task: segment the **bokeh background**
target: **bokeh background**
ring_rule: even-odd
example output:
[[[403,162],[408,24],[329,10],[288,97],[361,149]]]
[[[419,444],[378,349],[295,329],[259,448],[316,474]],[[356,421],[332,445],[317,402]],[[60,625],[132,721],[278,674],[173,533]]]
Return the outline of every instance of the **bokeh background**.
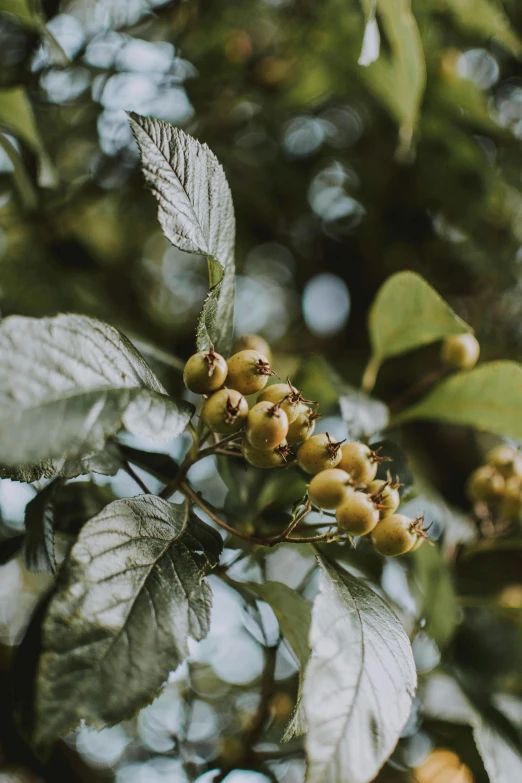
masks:
[[[113,323],[137,342],[172,391],[180,386],[179,361],[192,353],[196,318],[208,288],[206,260],[176,251],[163,236],[156,219],[156,202],[146,189],[125,112],[129,110],[165,119],[208,143],[223,164],[232,189],[237,218],[237,265],[236,332],[262,334],[273,346],[280,374],[292,371],[303,356],[321,353],[344,378],[358,384],[368,356],[366,312],[380,284],[393,272],[411,268],[426,277],[478,333],[483,357],[522,360],[522,53],[522,5],[516,0],[475,0],[413,0],[419,41],[392,20],[409,5],[403,0],[372,22],[371,4],[351,0],[175,0],[0,0],[0,315],[83,312]],[[278,632],[272,615],[265,611],[262,635],[249,610],[218,578],[210,577],[216,598],[213,631],[171,678],[163,694],[131,722],[98,732],[85,727],[62,743],[45,766],[33,758],[16,733],[5,700],[0,699],[0,783],[65,780],[143,783],[212,779],[212,763],[225,741],[233,760],[234,740],[255,712],[267,638]],[[435,537],[445,527],[449,503],[454,527],[466,509],[464,479],[480,460],[481,441],[465,428],[417,425],[402,434],[416,471],[436,493],[432,516]],[[473,656],[474,670],[518,694],[520,688],[520,612],[522,588],[514,575],[506,601],[508,620],[472,604],[453,651],[456,661]],[[278,741],[295,697],[296,663],[282,647],[276,660],[273,722],[261,748],[269,760],[263,770],[231,772],[227,783],[300,782],[303,778],[303,757],[299,749],[280,758]],[[27,573],[16,556],[0,567],[0,664],[6,689],[13,648],[47,580]],[[377,382],[376,394],[390,403],[439,364],[436,346],[385,364]],[[435,743],[414,713],[394,762],[380,776],[383,781],[407,780]],[[306,591],[312,555],[286,547],[247,567]],[[23,528],[24,508],[36,489],[0,480],[0,508],[4,538]],[[405,569],[393,563],[379,574],[385,592],[407,618],[417,612]],[[224,503],[228,487],[208,460],[190,477],[217,506]],[[97,479],[102,499],[140,493],[128,475]],[[420,633],[413,644],[421,671],[431,671],[441,654],[427,635]],[[455,742],[479,781],[485,780],[463,727]],[[343,437],[343,423],[333,410],[321,427]],[[316,370],[307,377],[315,395],[330,400]],[[431,776],[420,783],[443,783]]]

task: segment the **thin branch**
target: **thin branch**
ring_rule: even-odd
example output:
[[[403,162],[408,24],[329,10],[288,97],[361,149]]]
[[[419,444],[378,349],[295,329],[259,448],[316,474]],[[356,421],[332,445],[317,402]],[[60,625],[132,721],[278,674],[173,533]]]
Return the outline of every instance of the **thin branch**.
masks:
[[[250,543],[261,544],[266,544],[265,540],[244,534],[233,528],[222,520],[213,512],[193,489],[189,486],[187,482],[183,481],[179,486],[180,491],[196,505],[220,527],[230,534],[238,537]]]
[[[135,482],[145,494],[152,494],[151,492],[143,481],[135,471],[127,460],[123,460],[122,464],[125,471]]]

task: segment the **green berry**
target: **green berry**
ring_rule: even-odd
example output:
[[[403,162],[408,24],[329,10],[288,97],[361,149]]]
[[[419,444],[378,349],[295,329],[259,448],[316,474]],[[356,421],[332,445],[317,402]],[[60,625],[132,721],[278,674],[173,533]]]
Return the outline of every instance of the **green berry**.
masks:
[[[238,431],[243,427],[248,417],[249,409],[247,401],[240,393],[235,390],[226,388],[218,391],[213,394],[204,402],[201,412],[201,417],[207,426],[213,431],[219,434],[228,435]]]
[[[486,503],[492,502],[496,500],[502,495],[505,485],[505,480],[502,475],[495,470],[491,465],[486,465],[480,467],[473,472],[468,479],[466,487],[469,498],[473,501],[480,501]]]
[[[343,503],[353,491],[352,482],[350,476],[344,471],[335,468],[322,471],[314,476],[311,481],[308,490],[310,499],[313,503],[321,508],[328,509],[335,509]]]
[[[245,440],[242,444],[242,452],[245,459],[252,466],[266,469],[280,467],[286,464],[290,452],[284,440],[275,450],[260,450],[253,447]]]
[[[341,457],[340,444],[333,441],[327,433],[312,436],[302,443],[297,452],[297,461],[299,465],[304,471],[312,474],[316,474],[326,469],[335,467],[339,464]]]
[[[199,352],[191,356],[186,363],[184,370],[183,379],[186,386],[189,390],[197,394],[208,394],[220,388],[226,380],[228,368],[226,360],[211,348],[209,351]]]
[[[288,419],[286,414],[280,406],[267,401],[262,401],[254,405],[248,415],[245,432],[246,438],[252,447],[261,450],[270,450],[274,449],[282,443],[285,438],[288,431]]]
[[[491,466],[502,476],[507,479],[513,476],[517,476],[522,477],[522,455],[519,450],[507,445],[501,445],[491,450],[487,455],[486,460],[487,464]]]
[[[372,543],[377,552],[386,556],[397,556],[410,551],[416,545],[418,537],[416,530],[417,521],[401,514],[393,514],[378,523],[372,533]]]
[[[287,415],[289,424],[295,421],[301,411],[302,397],[300,392],[288,382],[282,383],[274,384],[264,389],[258,397],[258,401],[268,401],[275,404],[279,403],[281,407]]]
[[[254,350],[242,350],[230,357],[227,363],[228,367],[227,386],[236,390],[244,395],[248,395],[256,393],[262,390],[266,384],[269,376],[273,374],[268,359],[260,353]]]
[[[447,366],[454,369],[472,369],[476,364],[480,354],[480,344],[472,333],[467,333],[449,337],[444,340],[441,350],[441,358],[443,363]]]
[[[374,480],[368,486],[368,490],[374,501],[379,507],[379,511],[380,519],[383,519],[396,511],[400,504],[400,496],[397,487],[393,485],[388,481]]]
[[[233,346],[233,354],[246,350],[253,350],[259,353],[271,361],[271,351],[270,347],[265,339],[258,335],[245,335],[237,338]]]
[[[362,536],[371,532],[375,527],[379,521],[379,512],[369,495],[359,491],[355,491],[336,509],[336,517],[337,523],[341,531],[351,536]]]
[[[312,435],[315,428],[315,420],[319,417],[316,412],[303,403],[301,403],[295,420],[289,424],[289,430],[287,436],[288,443],[292,445],[305,441]]]
[[[376,454],[367,445],[357,442],[352,442],[342,446],[339,467],[349,473],[355,483],[368,484],[375,479],[379,459]]]

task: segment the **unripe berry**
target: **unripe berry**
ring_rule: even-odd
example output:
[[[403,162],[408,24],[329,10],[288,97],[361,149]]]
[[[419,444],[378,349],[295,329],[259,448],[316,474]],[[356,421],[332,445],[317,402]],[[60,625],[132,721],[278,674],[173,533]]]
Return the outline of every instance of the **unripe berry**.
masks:
[[[209,351],[196,353],[189,358],[184,368],[183,379],[186,386],[189,390],[197,394],[208,394],[220,388],[226,380],[228,368],[226,360],[211,348]]]
[[[251,465],[260,468],[271,468],[280,467],[286,464],[290,453],[285,441],[273,450],[259,450],[253,447],[245,440],[242,444],[242,451],[244,459]]]
[[[515,476],[522,477],[522,455],[519,450],[508,445],[500,445],[489,452],[486,458],[487,464],[491,466],[506,479]]]
[[[369,496],[362,492],[356,491],[347,498],[344,503],[337,508],[336,513],[336,517],[337,523],[341,531],[351,536],[362,536],[371,532],[379,522],[379,512],[372,500]]]
[[[233,354],[246,350],[254,350],[266,357],[270,362],[272,358],[270,346],[265,339],[258,335],[244,335],[239,337],[238,337],[234,343],[232,351]]]
[[[446,338],[443,342],[441,350],[441,357],[442,361],[445,365],[454,369],[472,369],[476,364],[480,354],[480,344],[472,333],[466,333]]]
[[[500,512],[501,516],[510,519],[515,519],[520,516],[522,509],[522,481],[520,477],[516,476],[507,480],[500,501]]]
[[[270,368],[268,359],[260,353],[254,350],[244,350],[235,354],[228,359],[228,367],[227,386],[236,390],[245,395],[253,394],[262,390],[266,384],[269,376],[274,374]]]
[[[411,550],[417,542],[417,535],[415,528],[417,521],[401,514],[393,514],[378,523],[372,533],[372,543],[377,552],[386,556],[397,556],[405,553]]]
[[[289,424],[295,421],[301,411],[301,407],[303,399],[301,394],[296,388],[292,386],[290,382],[284,383],[274,384],[264,389],[258,397],[258,401],[268,401],[275,404],[279,403],[287,415]]]
[[[255,448],[261,450],[270,450],[274,449],[282,443],[285,438],[288,431],[288,419],[286,414],[280,406],[267,401],[262,401],[254,405],[248,415],[245,432],[247,441]]]
[[[368,491],[374,501],[379,507],[379,514],[381,520],[394,513],[400,505],[400,496],[397,487],[388,481],[374,480],[368,485]]]
[[[375,479],[376,476],[379,459],[377,454],[370,449],[367,445],[357,442],[352,442],[342,446],[339,467],[349,473],[355,483],[368,484]]]
[[[327,433],[312,436],[302,443],[297,452],[297,461],[300,467],[305,471],[312,474],[316,474],[326,469],[336,467],[339,463],[341,458],[340,443],[335,443]]]
[[[289,430],[287,436],[288,443],[294,445],[306,440],[312,435],[315,428],[315,420],[319,417],[316,412],[306,405],[301,403],[296,419],[289,424]]]
[[[325,509],[335,509],[348,499],[348,496],[354,492],[350,476],[345,471],[335,468],[322,471],[314,476],[311,481],[308,490],[310,499],[313,504]]]
[[[201,412],[201,417],[207,426],[213,431],[219,434],[228,435],[238,431],[245,425],[249,411],[248,403],[242,395],[235,390],[225,388],[218,391],[213,394],[204,402]]]
[[[473,472],[468,479],[466,487],[469,498],[473,501],[479,501],[487,503],[497,500],[502,495],[505,485],[505,480],[491,465],[486,465],[480,467]]]

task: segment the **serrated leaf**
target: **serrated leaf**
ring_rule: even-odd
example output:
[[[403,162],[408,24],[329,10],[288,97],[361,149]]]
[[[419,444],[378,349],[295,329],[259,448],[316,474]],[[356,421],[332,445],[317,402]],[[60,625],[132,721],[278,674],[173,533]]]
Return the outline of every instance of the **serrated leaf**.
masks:
[[[498,4],[491,0],[443,0],[442,6],[446,8],[453,16],[455,20],[465,31],[475,34],[480,34],[487,38],[491,38],[503,45],[516,56],[520,57],[522,50],[522,44],[515,30],[511,27],[509,19]]]
[[[386,107],[400,125],[401,145],[408,149],[417,122],[426,84],[426,68],[422,43],[418,27],[411,8],[411,0],[377,0],[378,20],[384,31],[389,45],[389,52],[385,54],[382,47],[378,59],[359,71],[369,88]]]
[[[367,783],[372,780],[391,753],[408,718],[416,685],[416,674],[409,640],[400,622],[386,603],[361,581],[319,559],[322,570],[320,591],[313,605],[310,640],[313,654],[306,671],[304,687],[304,706],[308,729],[306,744],[308,764],[306,783],[338,783],[343,780],[352,783]]]
[[[283,741],[288,741],[294,736],[299,736],[305,732],[305,721],[302,706],[302,692],[305,670],[309,660],[311,652],[308,641],[311,621],[311,614],[309,605],[297,592],[283,583],[272,581],[268,581],[261,584],[251,583],[246,584],[259,598],[270,605],[278,621],[281,633],[292,649],[299,663],[300,669],[300,681],[296,707],[291,720],[283,736]]]
[[[56,493],[60,487],[62,479],[58,478],[52,481],[33,498],[27,505],[25,511],[25,520],[26,534],[24,548],[24,560],[26,568],[31,572],[52,574],[56,573],[56,562],[54,546],[54,501]]]
[[[121,721],[152,700],[171,670],[175,669],[188,653],[187,641],[189,636],[199,640],[207,634],[210,620],[211,589],[202,578],[206,570],[218,562],[222,544],[219,534],[195,517],[186,524],[184,507],[175,505],[155,496],[148,495],[113,502],[84,526],[60,573],[57,589],[49,605],[42,627],[42,651],[39,663],[33,721],[33,741],[37,747],[45,747],[83,720],[98,727]]]
[[[462,320],[429,284],[419,275],[410,271],[404,271],[396,274],[387,279],[378,292],[370,310],[369,319],[369,328],[373,355],[380,361],[393,356],[399,355],[449,336],[472,331],[470,327]]]
[[[483,364],[469,371],[456,373],[440,383],[419,402],[398,415],[397,422],[403,422],[419,419],[434,420],[475,427],[477,429],[515,438],[522,438],[522,420],[520,416],[520,401],[522,397],[522,367],[515,362],[507,361],[497,361]]]
[[[456,628],[460,614],[450,571],[437,546],[424,545],[412,554],[413,568],[414,591],[417,595],[419,611],[419,618],[424,621],[423,629],[436,643],[439,648],[443,649],[449,642]]]
[[[221,353],[228,354],[231,346],[233,321],[235,220],[231,194],[223,169],[210,149],[179,129],[161,120],[129,113],[130,123],[140,151],[144,176],[158,202],[158,218],[165,235],[174,246],[184,251],[204,255],[208,258],[210,291],[202,311],[197,332],[198,350],[204,350],[212,343]]]
[[[165,394],[165,390],[132,344],[114,328],[85,316],[61,315],[54,318],[35,319],[11,316],[0,323],[0,463],[9,466],[32,466],[48,471],[50,461],[61,464],[57,470],[67,474],[85,472],[91,461],[98,462],[107,439],[124,427],[135,434],[166,439],[182,434],[194,407],[184,402],[176,403]]]

